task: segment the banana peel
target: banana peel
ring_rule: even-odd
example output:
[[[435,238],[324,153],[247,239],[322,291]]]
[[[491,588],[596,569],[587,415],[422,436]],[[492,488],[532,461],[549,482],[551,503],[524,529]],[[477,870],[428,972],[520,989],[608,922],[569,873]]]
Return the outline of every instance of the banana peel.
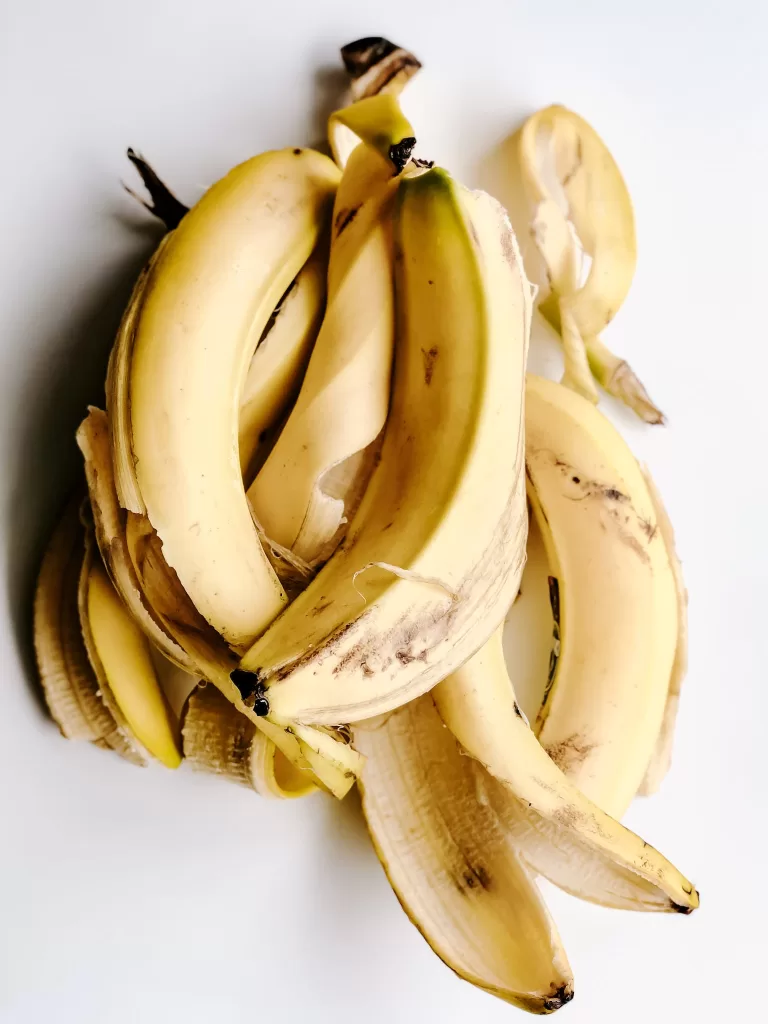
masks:
[[[661,423],[665,420],[630,367],[608,349],[599,336],[615,316],[630,288],[636,265],[636,241],[634,215],[629,194],[619,168],[602,140],[586,121],[566,108],[555,104],[539,111],[526,120],[519,134],[519,153],[522,175],[532,214],[531,231],[544,262],[546,280],[542,282],[541,312],[562,336],[566,364],[564,382],[595,403],[598,399],[594,380],[648,423]]]

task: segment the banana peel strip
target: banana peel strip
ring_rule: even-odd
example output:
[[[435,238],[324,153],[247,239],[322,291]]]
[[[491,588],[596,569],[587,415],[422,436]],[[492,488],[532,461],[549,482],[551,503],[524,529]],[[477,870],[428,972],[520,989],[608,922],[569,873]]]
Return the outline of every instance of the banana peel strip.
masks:
[[[533,212],[532,233],[545,264],[550,294],[541,304],[542,313],[562,335],[567,360],[564,382],[592,401],[598,401],[593,379],[649,423],[663,423],[663,417],[628,364],[614,355],[598,336],[611,321],[629,292],[636,265],[636,242],[634,216],[630,197],[619,168],[602,140],[586,121],[562,106],[554,105],[538,111],[527,120],[520,132],[519,151],[524,184]],[[590,262],[582,281],[587,256]]]
[[[669,684],[668,696],[658,741],[639,791],[640,795],[649,796],[657,792],[671,765],[673,741],[682,684],[688,668],[688,595],[683,578],[681,562],[677,554],[673,527],[658,490],[647,468],[641,467],[656,510],[657,525],[665,545],[675,578],[677,593],[678,623],[678,639]]]

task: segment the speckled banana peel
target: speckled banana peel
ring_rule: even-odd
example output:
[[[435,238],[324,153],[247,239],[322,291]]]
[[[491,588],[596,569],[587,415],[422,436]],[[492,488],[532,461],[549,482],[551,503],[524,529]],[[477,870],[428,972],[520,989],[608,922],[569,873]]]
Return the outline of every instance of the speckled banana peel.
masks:
[[[391,404],[380,459],[342,546],[242,660],[240,682],[273,722],[335,726],[383,714],[425,692],[480,647],[504,615],[517,590],[524,560],[526,524],[522,438],[522,398],[531,309],[531,290],[523,271],[513,232],[500,206],[488,194],[465,191],[443,170],[433,169],[405,177],[399,186],[396,212],[397,298],[400,313]]]
[[[398,183],[397,166],[382,154],[413,129],[401,117],[390,117],[397,100],[388,96],[383,113],[379,99],[363,101],[332,117],[341,117],[366,139],[387,139],[385,143],[358,142],[345,168],[335,201],[328,272],[328,305],[299,396],[274,446],[247,493],[256,518],[268,538],[312,566],[328,560],[363,494],[373,466],[377,440],[384,426],[389,406],[395,325],[391,215]]]
[[[439,957],[463,979],[518,1007],[540,1014],[556,1011],[573,997],[573,978],[565,951],[532,875],[513,839],[488,802],[478,799],[477,764],[463,754],[438,715],[429,693],[382,718],[360,723],[353,728],[354,743],[367,757],[361,781],[363,811],[378,855],[406,913]]]
[[[586,121],[565,107],[554,105],[538,111],[525,122],[519,134],[519,153],[523,182],[531,206],[531,231],[544,263],[545,279],[540,282],[541,312],[561,334],[565,356],[564,382],[593,402],[597,402],[596,382],[635,411],[647,423],[662,423],[664,418],[626,361],[615,356],[600,339],[600,332],[610,323],[629,292],[636,264],[636,239],[632,204],[622,174],[603,141]],[[592,261],[582,282],[585,254]]]
[[[193,769],[215,775],[253,790],[263,797],[293,799],[307,795],[316,790],[316,780],[311,771],[296,769],[256,725],[234,707],[214,685],[202,684],[191,693],[184,710],[182,727],[184,759]]]
[[[520,711],[504,659],[501,630],[497,630],[482,650],[432,691],[440,716],[466,752],[483,765],[482,792],[510,832],[524,860],[536,872],[580,898],[606,906],[643,911],[691,913],[698,905],[698,894],[693,885],[664,856],[589,800],[549,757]]]
[[[680,611],[676,576],[651,492],[639,464],[617,430],[593,404],[561,384],[529,374],[526,389],[526,466],[529,500],[547,551],[559,655],[554,663],[534,730],[547,753],[587,797],[615,818],[622,817],[641,784],[662,726],[678,645]]]
[[[127,487],[121,492],[128,511],[146,516],[160,539],[163,556],[202,617],[236,650],[244,650],[286,604],[285,593],[264,552],[247,501],[241,475],[238,442],[239,401],[253,354],[272,311],[312,252],[329,220],[340,173],[331,160],[312,150],[290,149],[262,154],[233,169],[201,198],[163,242],[126,316],[127,354],[115,353],[115,367],[124,364],[122,391],[113,390],[108,407],[117,449],[129,450],[139,502],[127,501]]]

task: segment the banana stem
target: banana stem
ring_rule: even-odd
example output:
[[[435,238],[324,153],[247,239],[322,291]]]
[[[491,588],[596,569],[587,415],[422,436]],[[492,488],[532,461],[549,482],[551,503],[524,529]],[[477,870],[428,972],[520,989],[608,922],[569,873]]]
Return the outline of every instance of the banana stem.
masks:
[[[664,425],[666,421],[663,412],[654,404],[642,383],[626,361],[615,356],[597,336],[584,338],[589,367],[593,376],[604,390],[625,404],[647,423]]]
[[[561,298],[559,302],[560,322],[560,331],[564,352],[565,368],[561,383],[575,391],[594,404],[598,403],[598,393],[590,369],[584,340],[566,303]]]
[[[127,156],[138,172],[150,197],[150,203],[144,200],[128,186],[124,186],[127,192],[149,211],[164,222],[168,231],[174,230],[188,211],[188,207],[179,200],[168,188],[145,159],[131,148],[127,149]]]
[[[350,79],[350,91],[352,101],[376,95],[382,92],[389,92],[397,96],[422,66],[418,59],[410,52],[381,37],[367,37],[352,42],[341,48],[341,57]]]

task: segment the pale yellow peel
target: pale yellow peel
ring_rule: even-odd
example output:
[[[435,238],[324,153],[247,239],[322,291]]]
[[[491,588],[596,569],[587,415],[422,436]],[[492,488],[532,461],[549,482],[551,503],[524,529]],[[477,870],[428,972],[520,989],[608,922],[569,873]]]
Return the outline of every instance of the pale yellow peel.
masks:
[[[115,700],[119,705],[132,732],[147,750],[167,767],[176,768],[182,763],[177,729],[157,679],[146,638],[130,617],[101,564],[97,562],[90,568],[87,607],[92,637]]]
[[[559,657],[536,724],[540,742],[574,783],[594,802],[617,819],[625,813],[641,782],[659,732],[678,635],[676,587],[673,570],[659,529],[654,503],[636,459],[616,429],[599,410],[556,382],[529,374],[526,389],[526,464],[529,499],[546,546],[551,575],[558,581]]]
[[[368,756],[361,783],[363,808],[376,851],[405,912],[440,958],[463,979],[505,1001],[534,1013],[554,1012],[573,997],[573,977],[561,941],[531,873],[516,848],[515,843],[477,787],[473,759],[464,756],[437,713],[429,694],[390,714],[354,727],[354,743]]]
[[[252,520],[242,481],[238,450],[238,405],[253,353],[274,307],[309,256],[327,224],[340,173],[331,160],[309,149],[289,149],[258,156],[235,168],[209,190],[179,223],[150,272],[134,332],[129,391],[131,442],[138,484],[148,517],[162,544],[162,555],[204,619],[236,649],[245,648],[281,610],[287,599],[264,553]]]
[[[646,797],[658,791],[671,765],[675,726],[679,708],[681,688],[688,669],[688,593],[684,582],[681,563],[676,550],[674,529],[659,492],[647,467],[643,467],[643,473],[655,507],[658,527],[674,572],[676,588],[678,633],[674,660],[669,678],[668,694],[661,727],[655,748],[638,792]]]
[[[323,316],[326,292],[327,258],[326,246],[320,246],[303,267],[281,301],[252,358],[240,400],[239,423],[239,449],[241,470],[247,483],[254,475],[250,470],[265,434],[280,420],[298,393]]]
[[[391,367],[394,342],[394,312],[392,275],[391,204],[397,185],[390,164],[367,146],[358,146],[344,172],[335,202],[328,279],[328,305],[299,395],[278,439],[247,493],[256,518],[267,537],[311,565],[329,558],[358,502],[373,468],[372,447],[384,425],[389,404]]]

